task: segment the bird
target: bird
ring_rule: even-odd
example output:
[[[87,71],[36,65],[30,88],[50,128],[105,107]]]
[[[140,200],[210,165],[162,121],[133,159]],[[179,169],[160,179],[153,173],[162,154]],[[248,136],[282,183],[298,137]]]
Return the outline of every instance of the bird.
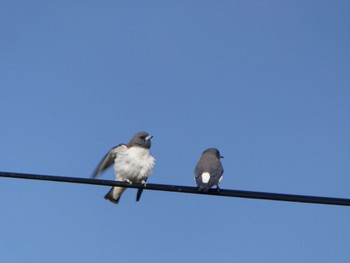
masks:
[[[155,159],[150,152],[152,135],[145,131],[140,131],[134,135],[130,141],[126,144],[120,144],[114,147],[106,154],[92,174],[92,178],[96,178],[102,172],[114,164],[115,177],[117,181],[125,181],[131,184],[134,183],[141,183],[146,185],[147,179],[151,174],[155,163]],[[122,194],[127,189],[124,187],[117,187],[115,186],[106,194],[104,198],[115,204],[118,204]],[[139,201],[143,190],[143,188],[139,188],[137,194],[136,201]]]
[[[218,192],[220,191],[219,185],[223,177],[224,170],[220,160],[222,157],[218,149],[214,148],[209,148],[204,150],[194,170],[195,178],[199,191],[207,192],[211,188],[215,185]]]

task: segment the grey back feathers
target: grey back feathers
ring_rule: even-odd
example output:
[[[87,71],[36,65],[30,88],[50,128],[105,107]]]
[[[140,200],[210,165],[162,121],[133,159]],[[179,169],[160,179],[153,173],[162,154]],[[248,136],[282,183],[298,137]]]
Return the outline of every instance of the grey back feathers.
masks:
[[[197,184],[199,191],[208,191],[211,187],[216,186],[219,192],[219,184],[222,178],[224,170],[222,165],[220,159],[223,158],[220,154],[219,150],[215,148],[208,148],[202,153],[201,157],[196,166],[194,171],[195,175],[195,180]]]

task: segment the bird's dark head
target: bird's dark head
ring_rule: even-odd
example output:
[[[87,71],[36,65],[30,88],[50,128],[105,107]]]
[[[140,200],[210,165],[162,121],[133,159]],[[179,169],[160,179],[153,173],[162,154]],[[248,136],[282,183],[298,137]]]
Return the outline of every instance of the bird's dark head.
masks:
[[[210,148],[206,149],[203,153],[204,154],[208,154],[216,156],[218,159],[223,158],[225,157],[221,156],[221,155],[218,149],[216,148]]]
[[[151,140],[153,136],[149,134],[150,133],[143,131],[139,131],[141,132],[136,133],[133,137],[128,144],[130,146],[137,146],[148,149],[151,147]]]

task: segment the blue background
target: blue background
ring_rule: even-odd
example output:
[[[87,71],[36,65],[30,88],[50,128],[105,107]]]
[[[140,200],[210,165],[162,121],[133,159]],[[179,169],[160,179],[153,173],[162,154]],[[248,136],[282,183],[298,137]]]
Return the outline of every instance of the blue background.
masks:
[[[34,173],[88,178],[104,154],[113,146],[127,142],[138,130],[148,130],[153,136],[152,154],[156,157],[156,167],[148,182],[194,186],[193,171],[202,151],[209,147],[217,147],[225,157],[222,161],[225,169],[221,188],[350,198],[350,28],[350,1],[114,1],[14,1],[2,0],[0,4],[0,171]],[[348,262],[350,254],[350,209],[343,207],[145,191],[140,202],[135,202],[136,189],[127,189],[117,207],[102,199],[108,187],[0,178],[0,262],[240,262]],[[115,178],[111,168],[103,175],[103,179]]]

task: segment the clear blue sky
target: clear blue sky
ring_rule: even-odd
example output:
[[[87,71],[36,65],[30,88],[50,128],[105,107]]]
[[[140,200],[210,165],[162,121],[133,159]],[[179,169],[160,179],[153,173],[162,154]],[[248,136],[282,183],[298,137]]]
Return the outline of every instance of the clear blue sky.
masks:
[[[223,163],[225,170],[221,188],[350,198],[350,1],[115,1],[16,1],[2,0],[0,4],[0,171],[58,175],[88,178],[102,157],[111,147],[127,141],[140,129],[154,134],[152,152],[156,159],[156,167],[148,182],[194,186],[193,171],[202,151],[209,147],[218,147],[224,156]],[[278,263],[283,262],[350,262],[350,208],[316,205],[145,191],[140,203],[135,202],[136,190],[128,188],[117,207],[102,199],[108,187],[0,178],[0,261],[8,263],[27,262],[237,262],[241,263],[260,262]],[[103,175],[103,179],[115,178],[111,168]]]

